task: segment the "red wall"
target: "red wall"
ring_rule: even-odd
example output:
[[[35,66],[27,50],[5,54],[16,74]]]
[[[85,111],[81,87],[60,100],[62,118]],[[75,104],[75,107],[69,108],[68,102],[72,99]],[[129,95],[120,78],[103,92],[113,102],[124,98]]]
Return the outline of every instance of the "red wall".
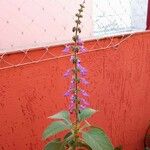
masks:
[[[90,122],[104,128],[111,138],[114,144],[117,145],[123,144],[124,150],[143,150],[143,143],[144,135],[150,119],[150,32],[146,32],[144,33],[136,34],[124,42],[119,47],[104,50],[95,50],[81,55],[82,63],[89,69],[88,79],[91,84],[87,89],[90,94],[90,101],[93,108],[100,110],[93,118]],[[0,71],[0,150],[41,150],[44,143],[41,138],[41,134],[50,121],[47,117],[50,115],[55,113],[59,110],[67,107],[67,99],[62,96],[68,86],[68,80],[64,80],[63,75],[64,71],[70,66],[69,57],[63,57],[61,58],[43,62],[14,68],[6,69]],[[96,49],[100,48],[104,44],[108,43],[108,38],[95,45]],[[18,54],[10,54],[7,59],[19,59],[20,55]],[[52,49],[53,53],[59,53],[64,48],[60,46]],[[87,47],[91,47],[95,41],[85,43]],[[42,52],[39,50],[32,52],[35,56]],[[119,37],[114,40],[119,40]]]

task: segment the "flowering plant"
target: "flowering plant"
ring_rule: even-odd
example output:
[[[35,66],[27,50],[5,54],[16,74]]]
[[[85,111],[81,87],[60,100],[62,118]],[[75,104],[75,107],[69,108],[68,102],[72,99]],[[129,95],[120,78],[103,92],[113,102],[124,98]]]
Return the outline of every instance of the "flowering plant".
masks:
[[[89,102],[85,98],[89,96],[86,91],[82,89],[80,85],[83,84],[87,85],[89,83],[88,82],[85,78],[85,77],[87,73],[87,69],[81,65],[81,62],[78,56],[79,51],[80,52],[84,52],[87,50],[84,46],[84,44],[79,37],[79,33],[81,32],[80,25],[81,23],[82,13],[84,9],[84,5],[84,1],[83,4],[80,4],[80,7],[77,14],[76,15],[77,19],[76,21],[75,19],[76,25],[73,29],[74,36],[72,38],[74,42],[72,45],[66,45],[64,50],[62,51],[65,53],[71,53],[71,57],[70,60],[73,64],[73,68],[67,70],[64,75],[66,77],[71,77],[71,82],[68,91],[63,95],[66,97],[70,97],[69,111],[62,111],[54,115],[49,117],[49,118],[54,119],[54,123],[53,121],[44,132],[43,134],[43,138],[46,139],[63,131],[67,132],[65,136],[63,138],[59,138],[54,140],[50,142],[45,146],[45,150],[75,150],[83,148],[89,150],[114,150],[114,149],[109,139],[103,130],[100,128],[92,126],[86,119],[92,116],[92,115],[97,111],[89,107]],[[71,115],[75,115],[72,118]]]

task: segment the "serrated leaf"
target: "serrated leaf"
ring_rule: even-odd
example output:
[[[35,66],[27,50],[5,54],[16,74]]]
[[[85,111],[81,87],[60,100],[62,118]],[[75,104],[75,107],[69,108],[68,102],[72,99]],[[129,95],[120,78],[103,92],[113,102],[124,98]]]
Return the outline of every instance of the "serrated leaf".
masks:
[[[53,142],[49,142],[45,147],[44,150],[65,150],[63,143],[64,142],[58,141],[51,141]]]
[[[84,134],[82,135],[85,143],[90,146],[92,150],[114,150],[114,149],[109,139],[103,130],[99,128],[91,127],[93,128],[91,128],[86,132],[81,132]]]
[[[85,108],[84,111],[83,109],[79,115],[80,121],[82,121],[92,116],[96,111],[96,110],[89,108]]]
[[[44,132],[43,134],[43,138],[46,139],[49,137],[54,135],[65,130],[70,129],[70,126],[66,125],[63,121],[55,121],[57,122],[52,122],[47,128]]]

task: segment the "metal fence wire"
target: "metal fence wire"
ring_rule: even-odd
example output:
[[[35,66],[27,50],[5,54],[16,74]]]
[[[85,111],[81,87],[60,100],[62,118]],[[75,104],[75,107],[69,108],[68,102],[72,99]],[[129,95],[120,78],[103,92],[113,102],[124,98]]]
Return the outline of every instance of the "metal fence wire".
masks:
[[[42,0],[1,0],[0,3],[0,63],[0,69],[10,68],[13,67],[32,63],[36,63],[47,60],[52,59],[63,57],[62,53],[58,55],[49,49],[55,45],[64,44],[71,42],[72,32],[72,28],[74,24],[75,14],[77,12],[79,4],[82,3],[82,0],[48,0],[50,1]],[[108,44],[98,49],[98,50],[105,49],[112,47],[115,47],[119,45],[133,34],[136,32],[143,31],[146,29],[148,1],[149,0],[86,0],[86,5],[84,13],[84,17],[82,23],[82,29],[81,38],[84,40],[89,40],[96,39],[92,46],[88,50],[93,50],[94,45],[99,43],[102,38],[106,37],[111,40]],[[37,48],[42,46],[42,55],[36,59],[32,59],[30,56],[31,50],[33,48]],[[14,53],[15,51],[20,52],[21,58],[20,62],[16,62],[15,59],[11,60],[7,58],[9,53]],[[117,35],[121,36],[120,40],[116,43],[113,37]],[[46,54],[48,57],[44,58]]]

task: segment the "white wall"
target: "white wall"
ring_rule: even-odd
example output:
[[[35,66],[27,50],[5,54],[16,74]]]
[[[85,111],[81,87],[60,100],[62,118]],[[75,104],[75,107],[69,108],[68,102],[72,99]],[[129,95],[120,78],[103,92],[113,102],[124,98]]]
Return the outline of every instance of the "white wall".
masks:
[[[0,0],[0,52],[6,51],[10,51],[20,49],[25,49],[33,47],[39,47],[49,45],[53,45],[70,41],[72,37],[72,28],[74,25],[74,16],[77,11],[82,0]],[[89,37],[92,32],[92,22],[89,18],[92,13],[92,0],[87,0],[86,7],[84,14],[82,33],[82,37]]]
[[[72,28],[74,25],[74,14],[78,11],[79,5],[84,0],[0,0],[0,53],[21,49],[26,49],[34,47],[39,47],[60,44],[71,41],[72,33]],[[128,32],[134,30],[144,30],[146,26],[147,6],[148,0],[86,0],[86,8],[84,12],[84,16],[82,26],[82,32],[81,37],[84,39],[89,39],[97,37],[106,36],[113,34],[117,34],[123,32]]]

